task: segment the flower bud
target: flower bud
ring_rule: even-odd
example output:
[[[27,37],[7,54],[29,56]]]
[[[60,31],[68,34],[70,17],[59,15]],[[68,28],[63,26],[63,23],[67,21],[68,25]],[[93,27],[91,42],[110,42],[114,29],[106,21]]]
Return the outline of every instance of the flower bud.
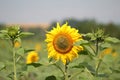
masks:
[[[8,35],[12,38],[14,38],[18,33],[18,29],[14,27],[9,27],[8,30]]]

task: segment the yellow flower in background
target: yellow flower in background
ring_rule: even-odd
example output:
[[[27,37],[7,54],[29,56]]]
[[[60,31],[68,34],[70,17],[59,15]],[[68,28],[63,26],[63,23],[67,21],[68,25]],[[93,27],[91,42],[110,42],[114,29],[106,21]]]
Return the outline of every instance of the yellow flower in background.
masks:
[[[33,51],[32,51],[30,52],[29,52],[27,56],[27,60],[26,63],[28,64],[36,62],[39,60],[39,56],[37,52]]]
[[[113,56],[114,58],[115,56],[116,58],[117,54],[112,48],[107,48],[100,53],[100,58],[102,58],[106,55],[110,55],[109,54]]]
[[[62,25],[61,27],[59,23],[57,23],[57,27],[52,30],[46,34],[46,38],[47,37],[45,41],[49,44],[47,44],[48,52],[48,58],[53,58],[57,60],[59,60],[59,59],[65,64],[68,62],[73,60],[73,58],[78,57],[78,51],[84,50],[83,49],[83,47],[81,46],[77,46],[73,45],[74,43],[80,40],[82,40],[82,36],[77,32],[79,31],[74,28],[70,28],[72,27],[70,25],[69,27],[67,23]]]
[[[115,52],[113,53],[112,54],[113,57],[117,57],[117,53]]]
[[[112,50],[112,48],[108,48],[104,50],[103,52],[104,56],[106,54],[111,54]]]
[[[14,43],[14,47],[17,48],[18,48],[22,45],[21,44],[19,41],[15,41]]]
[[[38,52],[42,49],[41,48],[40,43],[37,43],[35,46],[35,51]]]

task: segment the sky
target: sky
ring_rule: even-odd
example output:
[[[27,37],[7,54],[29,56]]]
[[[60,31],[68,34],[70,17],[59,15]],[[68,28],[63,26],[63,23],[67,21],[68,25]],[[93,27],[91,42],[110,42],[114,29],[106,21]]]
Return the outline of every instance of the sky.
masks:
[[[58,21],[62,20],[66,18],[75,18],[80,20],[87,19],[94,19],[100,22],[111,22],[120,23],[120,0],[0,0],[0,23],[35,23],[51,23],[53,21]]]

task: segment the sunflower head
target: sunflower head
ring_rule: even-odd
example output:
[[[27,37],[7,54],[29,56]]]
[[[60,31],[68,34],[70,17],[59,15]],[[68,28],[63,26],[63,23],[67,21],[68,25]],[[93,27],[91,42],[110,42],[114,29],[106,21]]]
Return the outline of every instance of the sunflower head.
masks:
[[[49,32],[46,34],[46,38],[47,37],[45,41],[49,44],[47,44],[48,51],[49,55],[48,53],[48,58],[52,58],[51,57],[57,60],[60,60],[58,59],[62,60],[63,63],[66,64],[66,62],[69,62],[73,60],[73,58],[77,57],[78,55],[78,53],[77,52],[84,49],[83,48],[82,46],[77,46],[73,45],[74,43],[80,40],[82,40],[82,36],[77,32],[79,31],[74,28],[70,28],[72,27],[67,24],[69,23],[63,24],[61,27],[58,22],[56,28],[54,28]]]
[[[26,63],[29,64],[33,63],[38,61],[39,59],[38,53],[34,51],[32,51],[28,53]]]
[[[8,34],[11,38],[13,38],[17,37],[17,36],[20,32],[20,27],[17,25],[13,26],[11,26],[7,28]]]

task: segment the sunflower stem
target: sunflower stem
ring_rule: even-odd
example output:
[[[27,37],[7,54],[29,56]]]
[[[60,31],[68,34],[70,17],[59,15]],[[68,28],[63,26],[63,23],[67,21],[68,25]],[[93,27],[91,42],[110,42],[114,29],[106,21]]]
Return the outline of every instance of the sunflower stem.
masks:
[[[97,37],[96,41],[96,45],[95,43],[96,47],[96,56],[98,54],[98,50],[99,46],[98,47],[99,42]]]
[[[67,65],[69,64],[65,64],[65,69],[64,76],[65,74],[64,79],[64,80],[68,80],[68,76],[67,69],[68,71],[68,66]]]
[[[102,60],[99,60],[99,61],[96,67],[95,74],[96,78],[98,75],[98,70],[101,64]],[[96,40],[96,55],[98,55],[99,43],[98,37]]]
[[[14,39],[10,40],[12,41],[13,53],[13,71],[14,69],[13,74],[14,72],[13,76],[14,74],[14,80],[17,80],[17,76],[16,69],[16,54],[14,46]]]
[[[101,64],[102,60],[99,60],[99,61],[96,67],[96,73],[95,74],[97,78],[98,75],[98,71]]]
[[[18,80],[17,79],[16,75],[17,77],[16,70],[16,57],[14,47],[13,50],[13,62],[14,68],[13,66],[14,70],[14,80]]]

